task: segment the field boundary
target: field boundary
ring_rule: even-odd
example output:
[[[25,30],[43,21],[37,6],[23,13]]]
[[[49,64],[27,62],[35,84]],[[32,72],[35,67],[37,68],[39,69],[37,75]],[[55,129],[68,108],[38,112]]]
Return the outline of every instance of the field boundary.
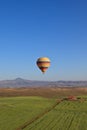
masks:
[[[57,100],[59,101],[55,101],[57,102],[49,108],[48,108],[43,112],[38,115],[32,119],[26,122],[17,128],[16,130],[22,130],[34,122],[42,117],[55,108],[58,104],[62,102],[64,100]]]

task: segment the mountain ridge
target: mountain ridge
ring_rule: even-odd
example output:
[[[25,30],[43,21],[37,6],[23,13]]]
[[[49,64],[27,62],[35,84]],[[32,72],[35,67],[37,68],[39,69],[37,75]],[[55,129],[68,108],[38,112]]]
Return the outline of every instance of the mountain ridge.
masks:
[[[14,88],[27,87],[87,87],[87,81],[80,81],[82,80],[78,81],[70,81],[72,80],[67,81],[63,80],[55,81],[45,81],[31,80],[19,78],[15,78],[17,79],[9,80],[0,80],[0,88],[5,88],[9,87],[13,88],[16,87]]]

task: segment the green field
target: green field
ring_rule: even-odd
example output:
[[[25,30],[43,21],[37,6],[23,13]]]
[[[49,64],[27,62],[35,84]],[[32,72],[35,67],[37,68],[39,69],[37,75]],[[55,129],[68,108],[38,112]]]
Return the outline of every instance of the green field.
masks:
[[[54,99],[50,99],[39,97],[12,97],[8,98],[0,98],[0,130],[17,130],[17,128],[21,128],[19,129],[22,130],[21,127],[22,126],[36,117],[53,106],[54,103],[55,105],[56,100]],[[39,116],[39,119],[38,119],[23,129],[24,130],[87,130],[87,101],[62,101],[54,108],[50,111],[41,116]]]
[[[9,98],[0,98],[0,130],[16,130],[16,128],[23,124],[27,121],[36,116],[40,113],[44,111],[47,108],[53,104],[53,100],[40,97],[13,97]]]
[[[82,102],[74,101],[64,101],[62,102],[58,105],[55,107],[57,108],[55,108],[47,114],[45,115],[41,118],[23,130],[87,130],[87,101]]]

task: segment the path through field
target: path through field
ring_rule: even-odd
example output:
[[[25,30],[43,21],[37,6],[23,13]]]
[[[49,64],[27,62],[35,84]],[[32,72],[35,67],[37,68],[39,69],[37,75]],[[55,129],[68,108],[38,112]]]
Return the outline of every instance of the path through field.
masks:
[[[71,101],[67,101],[65,100],[60,102],[54,98],[49,98],[51,99],[34,96],[30,96],[28,97],[8,97],[0,98],[0,130],[87,130],[87,100],[87,96],[84,96],[84,97],[86,100]],[[82,97],[83,99],[83,95]]]
[[[53,105],[49,108],[48,107],[45,111],[34,118],[26,122],[15,130],[22,130],[36,121],[41,118],[45,115],[56,107],[62,100],[60,100],[58,101]]]
[[[82,102],[76,101],[62,101],[61,103],[57,104],[55,104],[57,105],[50,110],[52,111],[47,112],[49,113],[43,114],[43,116],[39,118],[34,122],[25,128],[24,130],[87,130],[87,101]],[[22,130],[21,128],[20,130]]]

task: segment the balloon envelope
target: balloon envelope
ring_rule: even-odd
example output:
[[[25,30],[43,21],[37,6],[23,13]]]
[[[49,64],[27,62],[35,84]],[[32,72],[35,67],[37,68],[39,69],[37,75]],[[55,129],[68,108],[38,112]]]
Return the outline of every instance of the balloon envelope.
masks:
[[[38,57],[36,64],[37,62],[37,65],[42,72],[45,73],[48,68],[50,65],[50,59],[46,57],[40,57],[39,59]]]

